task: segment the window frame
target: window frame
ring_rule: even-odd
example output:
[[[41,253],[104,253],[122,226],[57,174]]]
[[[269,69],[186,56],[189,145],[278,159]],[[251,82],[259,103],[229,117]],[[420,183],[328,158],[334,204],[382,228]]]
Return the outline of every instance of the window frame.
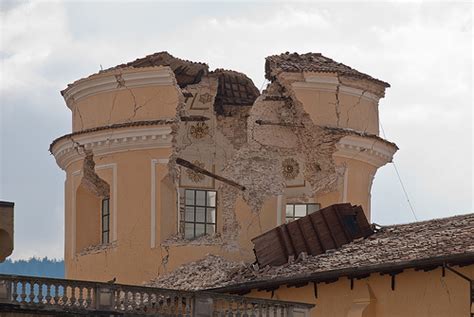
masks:
[[[193,240],[206,235],[211,235],[217,233],[217,210],[218,194],[216,190],[212,189],[188,188],[184,188],[184,211],[182,217],[180,217],[180,228],[182,228],[182,233],[184,238],[189,240]],[[204,208],[204,221],[197,221],[197,208]],[[198,204],[197,199],[197,192],[204,192],[204,204]],[[192,237],[187,237],[186,230],[186,224],[192,224],[193,228]],[[186,217],[188,207],[193,209],[193,220],[187,220]],[[197,225],[204,225],[204,232],[198,236],[196,233],[196,229]],[[214,210],[214,222],[208,221],[208,210]],[[214,193],[215,197],[214,205],[212,206],[209,201],[209,193]],[[188,204],[188,192],[193,192],[193,204]],[[213,231],[208,231],[208,226],[213,226]]]
[[[110,197],[107,197],[102,199],[101,204],[101,242],[102,244],[106,244],[110,243]]]
[[[317,211],[321,209],[321,204],[319,203],[286,203],[285,208],[285,223],[288,223],[304,217],[310,214],[309,212],[308,214],[308,206],[317,206],[317,209],[312,212],[312,213]],[[296,206],[305,206],[306,215],[304,216],[296,216]],[[293,206],[292,211],[292,215],[290,216],[287,215],[287,207],[289,206]]]

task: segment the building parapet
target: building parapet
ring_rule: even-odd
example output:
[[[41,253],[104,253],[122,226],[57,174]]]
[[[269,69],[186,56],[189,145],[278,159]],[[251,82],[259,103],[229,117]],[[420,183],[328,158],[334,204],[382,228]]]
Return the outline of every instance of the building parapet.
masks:
[[[239,296],[197,291],[193,292],[119,284],[48,278],[26,276],[0,275],[0,311],[40,313],[94,314],[113,315],[133,314],[133,316],[147,315],[174,316],[261,316],[306,316],[314,305],[301,303],[272,300],[256,299]]]

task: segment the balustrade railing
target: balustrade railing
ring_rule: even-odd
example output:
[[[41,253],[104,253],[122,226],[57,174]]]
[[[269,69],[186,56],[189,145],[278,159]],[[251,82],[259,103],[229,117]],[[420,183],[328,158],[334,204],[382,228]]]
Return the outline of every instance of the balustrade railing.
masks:
[[[92,312],[128,314],[135,315],[196,317],[212,316],[221,317],[279,317],[306,316],[312,305],[300,303],[259,299],[210,292],[198,291],[194,292],[127,285],[60,279],[7,275],[0,275],[0,306],[11,307],[16,311],[20,310],[33,311],[58,311],[83,313]]]

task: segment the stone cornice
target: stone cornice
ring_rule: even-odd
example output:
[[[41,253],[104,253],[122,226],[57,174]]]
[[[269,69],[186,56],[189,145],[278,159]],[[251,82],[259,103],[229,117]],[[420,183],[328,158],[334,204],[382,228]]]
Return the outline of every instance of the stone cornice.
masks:
[[[292,84],[293,87],[299,89],[312,90],[329,92],[336,93],[339,89],[339,93],[341,93],[352,96],[378,103],[381,97],[373,93],[357,88],[348,86],[339,82],[337,77],[323,76],[312,76],[310,77],[306,77],[304,82],[296,82]]]
[[[334,154],[335,157],[347,158],[362,161],[378,168],[392,161],[393,156],[398,149],[396,145],[378,138],[371,138],[363,136],[358,136],[353,135],[344,137],[336,144],[337,150]]]
[[[61,92],[65,100],[68,107],[72,109],[72,104],[79,101],[84,98],[101,93],[118,90],[149,86],[166,85],[175,85],[176,82],[173,71],[168,67],[161,67],[127,68],[117,69],[101,72],[79,80],[69,85],[66,89]]]
[[[96,155],[102,155],[126,151],[147,149],[160,148],[170,148],[172,145],[171,126],[168,125],[164,126],[146,126],[132,127],[120,129],[102,130],[65,137],[60,139],[52,145],[51,152],[54,156],[59,166],[64,170],[72,163],[85,157],[84,150],[91,150]]]

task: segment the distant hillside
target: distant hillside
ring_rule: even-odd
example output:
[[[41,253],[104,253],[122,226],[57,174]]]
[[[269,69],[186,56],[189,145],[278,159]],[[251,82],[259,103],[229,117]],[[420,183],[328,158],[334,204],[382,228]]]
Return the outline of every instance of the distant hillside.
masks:
[[[0,263],[0,274],[7,274],[24,275],[45,277],[64,278],[64,260],[49,259],[46,257],[41,259],[39,258],[31,258],[28,260],[20,260],[14,261],[7,259],[4,263]]]

